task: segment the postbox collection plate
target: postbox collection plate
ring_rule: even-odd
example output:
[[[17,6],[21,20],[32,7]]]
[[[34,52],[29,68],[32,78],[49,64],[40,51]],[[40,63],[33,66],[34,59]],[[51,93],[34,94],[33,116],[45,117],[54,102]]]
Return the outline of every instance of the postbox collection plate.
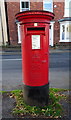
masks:
[[[32,35],[32,49],[40,49],[40,35]]]

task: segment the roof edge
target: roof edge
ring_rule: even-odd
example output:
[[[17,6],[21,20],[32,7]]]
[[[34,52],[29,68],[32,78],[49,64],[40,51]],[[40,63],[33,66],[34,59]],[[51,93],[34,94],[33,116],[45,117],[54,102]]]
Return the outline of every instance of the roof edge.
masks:
[[[65,18],[58,20],[58,22],[69,21],[71,21],[71,17],[67,17],[69,18]]]

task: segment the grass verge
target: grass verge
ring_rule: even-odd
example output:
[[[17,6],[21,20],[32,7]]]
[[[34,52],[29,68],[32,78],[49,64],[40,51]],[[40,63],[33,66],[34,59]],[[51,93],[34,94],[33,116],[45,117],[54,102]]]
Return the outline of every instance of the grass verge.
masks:
[[[61,117],[62,115],[63,110],[61,104],[59,102],[61,99],[67,97],[64,95],[59,93],[62,91],[66,91],[66,89],[60,89],[54,88],[50,88],[49,98],[49,102],[47,106],[42,107],[30,106],[25,103],[23,99],[23,94],[22,90],[16,90],[11,92],[11,97],[14,97],[16,100],[16,106],[13,110],[13,114],[16,115],[18,115],[22,117],[26,115],[28,115],[32,117],[40,117],[38,116],[42,117],[57,118]]]

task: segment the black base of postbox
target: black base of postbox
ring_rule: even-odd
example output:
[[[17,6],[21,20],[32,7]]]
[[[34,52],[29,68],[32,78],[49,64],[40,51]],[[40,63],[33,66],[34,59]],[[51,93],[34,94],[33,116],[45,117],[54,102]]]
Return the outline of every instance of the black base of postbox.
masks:
[[[49,84],[46,85],[38,87],[32,87],[24,85],[23,93],[24,101],[28,104],[32,106],[35,106],[33,105],[38,106],[44,106],[48,104],[49,94]]]

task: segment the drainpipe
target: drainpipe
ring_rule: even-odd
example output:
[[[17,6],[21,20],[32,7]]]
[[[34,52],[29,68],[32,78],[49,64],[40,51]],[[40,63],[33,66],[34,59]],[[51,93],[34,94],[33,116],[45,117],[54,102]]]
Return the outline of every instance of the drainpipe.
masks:
[[[6,18],[7,30],[8,41],[8,45],[10,45],[10,38],[9,31],[8,18],[7,6],[7,2],[5,2],[5,10]]]

